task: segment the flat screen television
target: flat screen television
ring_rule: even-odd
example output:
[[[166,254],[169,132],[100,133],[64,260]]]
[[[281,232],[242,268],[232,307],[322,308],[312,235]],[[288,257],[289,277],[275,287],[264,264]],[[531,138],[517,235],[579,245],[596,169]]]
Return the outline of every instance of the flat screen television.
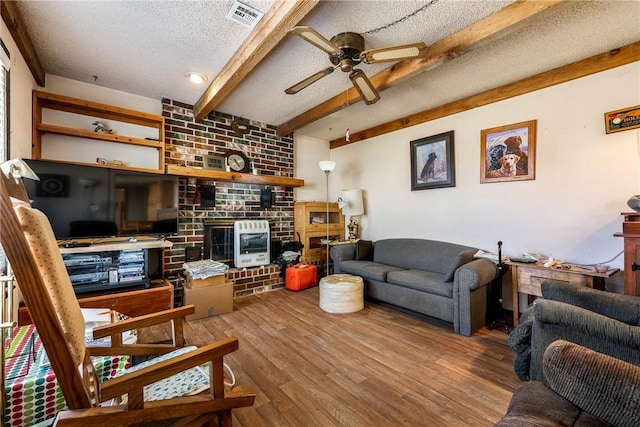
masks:
[[[60,240],[120,236],[153,235],[167,235],[176,234],[178,230],[178,177],[170,175],[128,171],[39,160],[25,160],[39,177],[40,181],[25,179],[25,187],[34,207],[44,212],[51,222],[56,238]]]

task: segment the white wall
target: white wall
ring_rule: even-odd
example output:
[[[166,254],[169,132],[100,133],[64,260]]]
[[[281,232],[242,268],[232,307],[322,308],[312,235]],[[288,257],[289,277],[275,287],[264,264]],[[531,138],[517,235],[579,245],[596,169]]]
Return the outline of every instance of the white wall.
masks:
[[[9,141],[10,147],[9,158],[22,157],[31,158],[31,121],[32,117],[31,100],[31,91],[37,88],[37,84],[33,78],[18,48],[10,34],[8,29],[5,24],[4,20],[0,20],[2,39],[10,53],[12,65],[10,72],[10,118]]]
[[[103,87],[53,75],[47,74],[45,81],[46,87],[39,87],[33,78],[24,60],[3,21],[2,22],[2,37],[11,54],[12,62],[10,77],[10,158],[16,157],[31,158],[32,104],[32,90],[39,90],[116,106],[149,113],[161,115],[162,105],[161,101]],[[50,158],[61,157],[54,153]],[[89,157],[95,158],[96,154]]]
[[[640,130],[631,130],[605,135],[604,128],[604,112],[640,104],[640,62],[604,72],[468,111],[332,150],[330,157],[338,163],[330,182],[332,195],[344,188],[362,188],[365,195],[365,214],[361,219],[362,238],[375,240],[393,237],[419,237],[453,242],[478,247],[495,252],[498,239],[503,241],[503,254],[517,255],[524,251],[544,253],[569,262],[589,264],[609,260],[623,250],[623,239],[612,234],[621,230],[621,212],[630,211],[625,202],[631,195],[640,193]],[[480,130],[534,119],[537,120],[536,177],[531,181],[480,184]],[[455,187],[411,192],[410,185],[410,141],[451,130],[455,132]],[[616,288],[621,287],[622,273],[607,285]],[[609,264],[622,269],[624,259],[621,255]]]
[[[162,115],[162,105],[161,100],[154,99],[112,89],[103,87],[98,84],[90,84],[53,75],[48,74],[46,77],[46,87],[41,90],[48,92],[101,103],[139,111],[158,115]]]
[[[329,146],[328,142],[323,140],[302,135],[296,135],[294,147],[294,177],[305,180],[305,185],[294,189],[294,197],[295,201],[325,201],[326,197],[326,178],[324,172],[319,168],[318,163],[321,160],[331,160]],[[338,196],[333,197],[334,191],[330,186],[330,200],[335,201]]]

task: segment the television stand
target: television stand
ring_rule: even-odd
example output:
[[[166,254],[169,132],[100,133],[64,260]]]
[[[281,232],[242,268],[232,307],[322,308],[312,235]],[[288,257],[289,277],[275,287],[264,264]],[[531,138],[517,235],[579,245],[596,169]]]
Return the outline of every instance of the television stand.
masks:
[[[173,308],[174,300],[174,289],[171,283],[165,279],[150,280],[149,275],[147,249],[173,247],[171,242],[155,238],[141,236],[135,243],[121,238],[101,239],[99,243],[93,241],[90,246],[78,246],[71,248],[60,248],[75,291],[77,300],[82,308],[99,308],[112,309],[130,317],[135,317]],[[24,325],[32,322],[27,308],[22,302],[18,310],[18,325]],[[77,242],[87,242],[83,238]],[[164,271],[164,266],[159,267]],[[110,273],[115,275],[110,278]]]
[[[148,289],[141,289],[129,290],[113,293],[105,293],[76,296],[81,308],[100,308],[111,309],[131,317],[135,317],[173,308],[174,302],[174,289],[172,284],[165,279],[158,282],[154,281]],[[28,310],[24,303],[20,303],[18,311],[18,325],[21,326],[32,323]]]

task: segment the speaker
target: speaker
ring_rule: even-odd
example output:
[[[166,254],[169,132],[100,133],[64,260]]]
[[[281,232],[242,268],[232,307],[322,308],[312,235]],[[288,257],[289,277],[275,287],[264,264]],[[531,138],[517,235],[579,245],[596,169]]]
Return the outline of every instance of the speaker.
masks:
[[[273,193],[271,189],[265,188],[266,189],[261,189],[260,196],[260,207],[263,208],[271,208],[274,203],[275,194]]]
[[[186,247],[185,250],[185,262],[197,261],[202,260],[202,246],[200,245],[196,245],[192,247]]]
[[[201,185],[201,202],[200,207],[216,207],[215,195],[216,187],[213,185]]]

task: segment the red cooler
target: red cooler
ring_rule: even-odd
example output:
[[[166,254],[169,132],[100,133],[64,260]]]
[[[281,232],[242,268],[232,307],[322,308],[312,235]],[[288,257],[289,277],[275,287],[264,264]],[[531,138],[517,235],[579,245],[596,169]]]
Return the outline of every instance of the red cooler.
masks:
[[[317,277],[317,268],[314,264],[299,263],[286,269],[285,285],[288,290],[298,291],[303,290],[317,285],[318,278]]]

